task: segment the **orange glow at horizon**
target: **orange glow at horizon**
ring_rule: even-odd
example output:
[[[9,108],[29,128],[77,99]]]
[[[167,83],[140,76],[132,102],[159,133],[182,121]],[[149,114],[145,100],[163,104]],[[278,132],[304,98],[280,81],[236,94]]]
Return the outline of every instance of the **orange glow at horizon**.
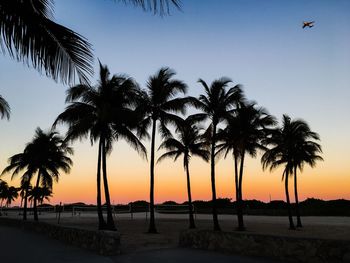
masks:
[[[124,204],[138,200],[149,200],[149,162],[140,158],[137,154],[123,144],[117,144],[113,153],[109,156],[107,161],[110,196],[113,204]],[[61,174],[59,183],[54,185],[54,194],[50,201],[52,204],[82,202],[89,204],[96,204],[96,148],[84,143],[78,146],[73,159],[74,165],[70,174]],[[298,175],[298,191],[300,200],[313,197],[326,200],[335,199],[350,199],[350,177],[348,171],[350,171],[349,162],[342,162],[335,167],[334,160],[328,159],[324,162],[319,162],[314,169],[307,167]],[[244,166],[243,193],[244,199],[256,199],[266,202],[270,200],[285,200],[284,185],[281,180],[282,168],[272,172],[268,171],[262,171],[259,156],[256,160],[248,158]],[[186,179],[181,159],[174,163],[170,158],[155,166],[155,200],[157,204],[168,200],[172,200],[180,203],[187,200]],[[192,200],[211,200],[210,165],[197,158],[192,158],[190,165]],[[219,160],[216,165],[216,186],[218,198],[230,198],[235,201],[233,165],[233,159],[229,158]],[[294,201],[293,182],[292,177],[289,183],[291,200]],[[19,180],[10,181],[10,175],[3,178],[13,185],[19,185]],[[16,200],[13,205],[19,204],[20,200]],[[104,192],[102,188],[102,197]]]

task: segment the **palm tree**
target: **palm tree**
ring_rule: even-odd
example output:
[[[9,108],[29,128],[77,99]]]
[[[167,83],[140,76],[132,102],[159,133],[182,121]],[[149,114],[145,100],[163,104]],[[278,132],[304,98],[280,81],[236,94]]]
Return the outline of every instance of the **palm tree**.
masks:
[[[25,184],[29,187],[30,182],[37,173],[37,177],[35,185],[37,189],[40,185],[52,188],[53,181],[59,182],[59,171],[61,170],[66,173],[69,173],[72,161],[67,155],[73,153],[72,149],[66,145],[62,138],[54,131],[44,132],[39,128],[37,128],[33,140],[27,144],[23,152],[15,155],[9,158],[9,165],[3,170],[2,174],[12,172],[12,179],[18,175],[22,170],[26,170],[23,174],[21,184]],[[37,200],[35,197],[33,201],[34,218],[37,222],[38,219],[37,208]],[[26,191],[26,195],[28,195],[28,188]],[[26,206],[26,197],[25,199],[25,208]]]
[[[218,131],[218,139],[220,142],[217,146],[218,149],[216,154],[219,155],[222,153],[227,157],[228,153],[232,151],[234,161],[235,183],[238,225],[238,230],[244,230],[245,228],[243,218],[243,197],[242,192],[243,172],[245,157],[247,154],[254,158],[257,156],[257,150],[263,150],[266,148],[261,144],[261,140],[265,138],[265,132],[268,127],[276,123],[274,119],[271,115],[270,116],[264,108],[258,107],[253,103],[240,103],[240,105],[228,120],[226,128]]]
[[[2,210],[3,202],[6,198],[6,192],[8,191],[8,187],[9,187],[6,181],[4,181],[0,179],[0,202],[1,200],[0,206],[1,210],[0,211],[0,215],[2,215]]]
[[[293,171],[294,173],[296,202],[298,202],[296,173],[297,169],[302,169],[305,163],[309,164],[313,167],[316,161],[323,159],[316,154],[321,151],[321,146],[309,139],[319,140],[319,136],[315,133],[311,132],[306,122],[299,120],[293,120],[287,115],[283,115],[283,120],[282,127],[272,131],[270,135],[264,141],[265,145],[270,145],[273,147],[265,152],[261,159],[264,169],[268,167],[272,170],[283,164],[284,168],[282,179],[285,179],[285,188],[288,212],[289,217],[290,229],[295,229],[294,223],[292,217],[288,187],[288,177],[293,175]]]
[[[293,126],[294,132],[296,139],[295,147],[293,151],[293,158],[294,168],[293,166],[294,174],[294,190],[296,206],[297,227],[302,227],[299,208],[298,192],[297,187],[297,171],[299,170],[302,172],[304,165],[307,164],[313,167],[316,165],[316,161],[323,161],[323,158],[317,154],[322,153],[322,149],[320,145],[314,141],[320,141],[320,138],[318,134],[314,132],[312,132],[308,124],[304,121],[299,119],[293,121]]]
[[[159,130],[163,138],[168,138],[171,134],[166,124],[175,124],[182,119],[173,113],[181,112],[184,113],[187,100],[186,98],[178,98],[175,96],[179,93],[186,93],[187,89],[187,85],[179,80],[173,79],[175,72],[168,68],[161,68],[156,74],[150,77],[147,83],[147,89],[141,92],[140,97],[139,106],[137,110],[139,112],[145,117],[140,123],[138,133],[139,137],[148,136],[147,129],[152,125],[151,146],[150,173],[150,216],[149,233],[157,233],[154,215],[154,170],[155,148],[155,138],[158,121],[159,125],[158,131]]]
[[[7,101],[0,95],[0,117],[1,119],[5,118],[9,119],[10,117],[10,107]]]
[[[42,0],[33,0],[29,1],[17,0],[0,0],[0,31],[1,33],[0,42],[4,52],[6,51],[13,58],[31,65],[40,72],[44,72],[56,81],[60,80],[65,83],[71,83],[74,79],[76,73],[81,82],[88,83],[88,77],[93,74],[93,69],[92,65],[93,57],[91,49],[91,44],[83,37],[72,30],[53,21],[54,1]],[[170,3],[180,9],[180,0],[120,0],[126,3],[128,2],[136,6],[140,6],[145,10],[152,10],[161,14],[169,13]]]
[[[5,191],[4,196],[5,201],[6,199],[6,206],[9,207],[14,200],[17,199],[18,195],[18,190],[17,188],[13,186],[9,186]]]
[[[32,187],[29,180],[30,178],[29,176],[23,175],[21,178],[20,192],[21,202],[21,208],[23,204],[23,220],[26,220],[27,218],[27,207],[28,195],[29,193],[32,189]]]
[[[66,102],[69,103],[64,112],[58,116],[53,126],[55,127],[58,123],[67,123],[69,128],[66,136],[66,140],[75,141],[73,140],[84,138],[89,136],[92,144],[98,141],[97,180],[97,201],[99,224],[99,229],[104,229],[115,230],[115,226],[112,213],[107,176],[106,161],[107,154],[111,153],[113,140],[124,139],[141,154],[145,156],[146,150],[142,144],[135,135],[131,132],[131,128],[136,127],[136,114],[134,108],[139,90],[137,84],[134,80],[123,75],[113,75],[111,78],[108,68],[100,63],[100,79],[97,85],[93,86],[82,84],[70,88],[67,92]],[[102,212],[101,191],[101,167],[102,172],[107,210],[107,224],[105,223]]]
[[[165,149],[168,151],[162,155],[158,160],[158,163],[166,158],[174,158],[175,162],[183,154],[183,163],[184,169],[186,173],[187,183],[188,202],[189,210],[189,228],[195,228],[195,224],[194,220],[192,203],[191,192],[190,179],[189,166],[189,162],[192,156],[197,156],[201,158],[205,161],[209,161],[209,152],[207,148],[207,143],[204,142],[199,132],[200,132],[199,128],[194,124],[194,120],[189,116],[181,122],[178,126],[176,130],[179,140],[172,137],[168,138],[160,145],[159,149]]]
[[[36,199],[37,199],[39,204],[42,205],[44,201],[45,200],[49,201],[52,196],[52,190],[48,187],[46,186],[42,187],[38,186],[40,187],[34,187],[29,193],[29,201]]]
[[[222,78],[217,80],[214,80],[210,86],[203,80],[199,79],[198,83],[201,83],[205,90],[205,94],[200,95],[198,99],[191,97],[189,99],[193,106],[201,110],[203,112],[193,115],[197,120],[203,120],[210,119],[210,124],[206,132],[207,137],[211,148],[210,152],[211,174],[212,202],[214,231],[220,231],[217,213],[216,196],[215,171],[215,153],[217,137],[217,125],[229,117],[237,103],[243,100],[243,95],[239,85],[229,88],[226,92],[226,89],[232,81],[227,78]]]

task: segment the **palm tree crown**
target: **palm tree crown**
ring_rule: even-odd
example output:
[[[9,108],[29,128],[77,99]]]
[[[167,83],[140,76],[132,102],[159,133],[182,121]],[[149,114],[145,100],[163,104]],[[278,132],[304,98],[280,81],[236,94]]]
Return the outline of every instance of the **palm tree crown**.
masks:
[[[312,158],[310,157],[318,152],[322,152],[321,146],[312,140],[319,140],[319,134],[312,132],[306,122],[302,120],[293,120],[287,115],[283,115],[283,120],[282,127],[271,132],[271,136],[266,137],[264,141],[265,144],[273,147],[266,151],[262,157],[262,163],[264,169],[268,167],[272,170],[282,165],[285,165],[286,174],[291,175],[293,174],[293,170],[295,166],[301,170],[306,162],[308,164],[313,168],[317,160],[322,160],[322,157],[317,155]]]
[[[183,164],[185,169],[188,165],[190,160],[192,156],[197,156],[205,161],[209,161],[209,154],[207,142],[204,141],[202,136],[200,133],[200,128],[195,124],[196,120],[193,119],[191,115],[178,124],[175,131],[178,136],[178,139],[171,137],[165,139],[159,147],[159,149],[165,149],[168,151],[158,158],[158,162],[160,162],[166,158],[174,158],[175,162],[183,154]]]

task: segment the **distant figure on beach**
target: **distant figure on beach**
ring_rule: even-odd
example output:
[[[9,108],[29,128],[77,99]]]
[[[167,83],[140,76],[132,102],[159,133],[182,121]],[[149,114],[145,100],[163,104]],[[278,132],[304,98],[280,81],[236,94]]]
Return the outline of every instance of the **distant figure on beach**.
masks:
[[[306,27],[312,28],[314,25],[315,21],[304,21],[303,23],[303,27],[302,28],[304,29]]]

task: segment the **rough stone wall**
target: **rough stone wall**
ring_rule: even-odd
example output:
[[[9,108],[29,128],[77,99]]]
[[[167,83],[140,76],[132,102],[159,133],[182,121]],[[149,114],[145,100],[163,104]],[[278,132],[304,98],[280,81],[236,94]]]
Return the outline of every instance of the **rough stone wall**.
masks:
[[[284,237],[228,232],[217,232],[206,230],[187,230],[180,233],[179,245],[183,247],[188,247],[202,249],[219,251],[244,255],[274,258],[284,261],[295,262],[350,262],[350,241],[303,238]]]
[[[94,251],[102,255],[115,255],[120,253],[120,233],[113,231],[96,231],[65,227],[59,225],[55,225],[42,222],[24,221],[14,219],[4,218],[0,218],[0,224],[16,227],[20,227],[23,229],[33,231],[37,233],[43,234],[50,237],[75,246]]]

